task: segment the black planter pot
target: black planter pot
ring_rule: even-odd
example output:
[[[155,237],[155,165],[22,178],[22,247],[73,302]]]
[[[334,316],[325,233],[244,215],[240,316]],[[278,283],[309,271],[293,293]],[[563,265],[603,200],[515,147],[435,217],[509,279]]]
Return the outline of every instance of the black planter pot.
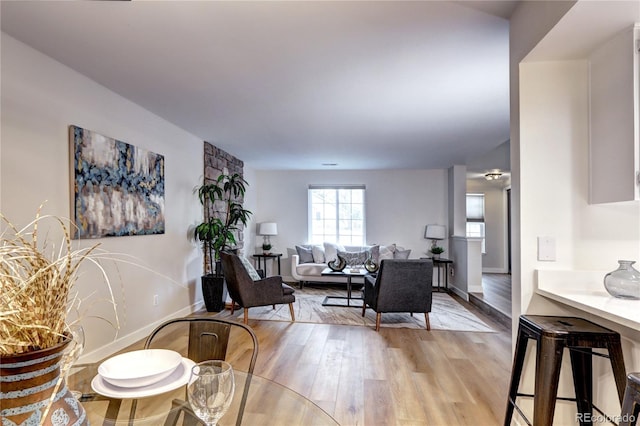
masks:
[[[227,290],[225,281],[223,276],[216,276],[212,274],[201,276],[203,298],[205,303],[206,309],[209,312],[219,312],[224,310],[227,296]]]

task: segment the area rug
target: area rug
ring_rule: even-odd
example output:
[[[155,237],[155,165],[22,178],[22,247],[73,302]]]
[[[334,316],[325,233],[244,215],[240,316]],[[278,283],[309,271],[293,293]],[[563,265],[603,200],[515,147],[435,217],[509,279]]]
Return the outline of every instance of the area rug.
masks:
[[[295,293],[296,299],[294,307],[296,322],[318,323],[340,325],[353,325],[375,327],[376,313],[368,307],[365,317],[361,317],[361,300],[351,300],[350,304],[360,307],[347,307],[323,306],[322,303],[326,295],[341,296],[346,296],[346,289],[340,288],[305,287],[304,289],[296,289]],[[432,330],[487,332],[495,331],[483,321],[446,293],[433,293],[433,299],[432,310],[429,317]],[[422,329],[426,328],[424,314],[392,313],[383,313],[381,319],[381,327]],[[249,318],[253,320],[290,321],[289,305],[276,305],[275,309],[271,306],[249,308]],[[234,317],[241,319],[244,312],[241,310],[234,312]],[[331,299],[330,303],[346,303],[346,300]],[[227,310],[216,316],[229,316],[231,311]],[[353,290],[353,297],[360,297],[362,292]]]

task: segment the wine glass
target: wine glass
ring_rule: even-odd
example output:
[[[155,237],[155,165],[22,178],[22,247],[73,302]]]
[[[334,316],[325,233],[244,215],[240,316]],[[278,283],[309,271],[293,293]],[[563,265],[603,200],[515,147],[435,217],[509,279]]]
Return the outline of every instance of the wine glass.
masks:
[[[62,360],[61,370],[65,380],[65,383],[68,383],[68,377],[74,363],[76,363],[84,348],[85,342],[85,335],[83,327],[78,323],[67,325],[66,330],[72,338],[72,341],[68,344],[63,353]],[[75,390],[69,390],[76,399],[80,399],[82,396],[82,392]]]
[[[219,360],[211,360],[198,363],[192,367],[191,374],[187,388],[188,397],[191,407],[195,414],[209,426],[215,426],[220,418],[226,413],[232,401],[235,387],[234,376],[232,367],[229,363]]]

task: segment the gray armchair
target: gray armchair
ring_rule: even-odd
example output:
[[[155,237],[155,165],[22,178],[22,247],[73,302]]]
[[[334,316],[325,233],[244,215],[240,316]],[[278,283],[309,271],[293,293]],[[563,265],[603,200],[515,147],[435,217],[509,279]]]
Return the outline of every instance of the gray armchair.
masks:
[[[396,259],[386,259],[381,261],[378,273],[374,276],[365,276],[363,295],[364,300],[362,313],[364,317],[367,306],[371,307],[376,313],[376,331],[380,330],[381,312],[392,312],[425,313],[426,329],[430,331],[429,315],[432,305],[433,262],[429,259],[412,260]]]
[[[233,302],[231,310],[233,314],[235,303],[244,309],[244,323],[248,324],[248,308],[253,307],[270,305],[281,304],[288,304],[292,321],[295,321],[293,302],[295,301],[294,290],[291,286],[283,283],[281,276],[273,276],[257,280],[253,280],[238,256],[230,253],[222,252],[221,255],[223,270],[229,294]]]

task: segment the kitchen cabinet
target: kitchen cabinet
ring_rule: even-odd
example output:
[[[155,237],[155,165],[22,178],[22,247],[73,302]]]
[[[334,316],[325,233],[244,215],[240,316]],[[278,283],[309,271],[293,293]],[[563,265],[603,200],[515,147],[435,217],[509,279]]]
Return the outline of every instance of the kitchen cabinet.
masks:
[[[589,156],[589,202],[593,204],[640,200],[640,110],[639,106],[640,84],[639,51],[640,25],[636,24],[613,37],[594,50],[589,57],[589,115],[590,133]]]

